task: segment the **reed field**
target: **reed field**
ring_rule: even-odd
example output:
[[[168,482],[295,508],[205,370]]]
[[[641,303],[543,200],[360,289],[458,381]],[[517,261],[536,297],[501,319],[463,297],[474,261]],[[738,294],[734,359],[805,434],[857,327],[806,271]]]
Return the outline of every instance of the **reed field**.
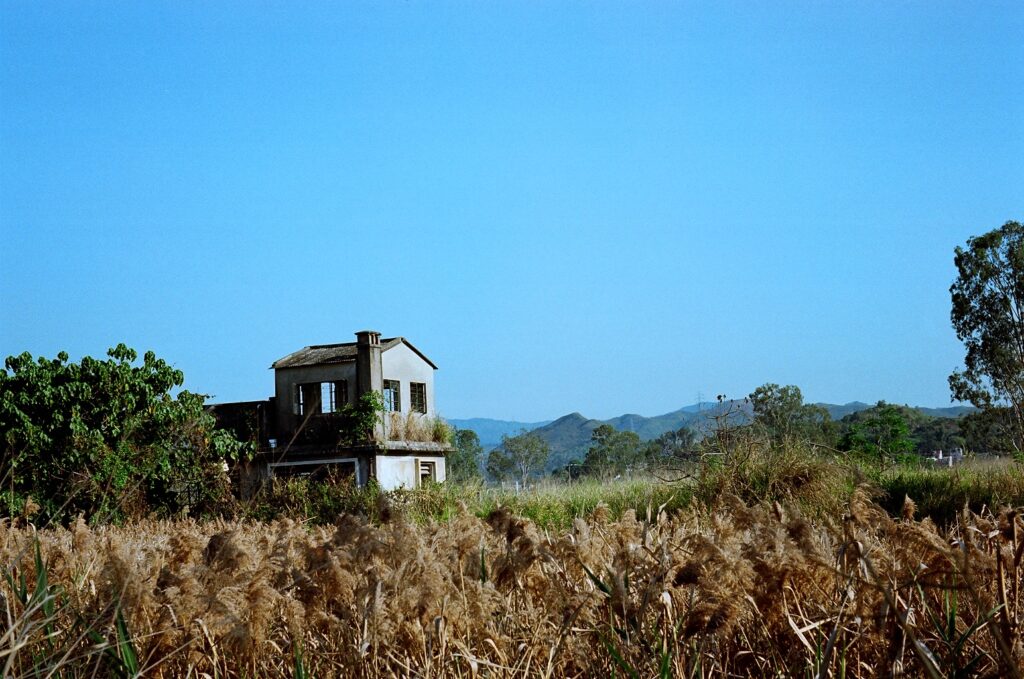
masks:
[[[1019,676],[1023,651],[1020,636],[1024,523],[1012,504],[1023,486],[1016,468],[881,473],[867,480],[829,460],[782,448],[725,459],[697,475],[671,481],[652,479],[515,494],[478,488],[350,494],[347,507],[327,490],[294,486],[273,489],[277,514],[256,506],[220,519],[137,520],[125,524],[36,528],[22,518],[0,521],[0,666],[3,676],[300,677],[713,677]],[[892,488],[914,485],[933,503],[941,489],[982,487],[977,478],[997,479],[980,503],[969,498],[936,520],[921,516],[910,498],[893,507]]]

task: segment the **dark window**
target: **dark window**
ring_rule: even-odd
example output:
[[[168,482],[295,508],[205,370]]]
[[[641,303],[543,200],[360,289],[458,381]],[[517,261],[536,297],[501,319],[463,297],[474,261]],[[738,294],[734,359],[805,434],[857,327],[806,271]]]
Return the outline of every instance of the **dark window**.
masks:
[[[427,413],[426,383],[416,383],[414,382],[410,384],[410,407],[412,412]]]
[[[383,393],[385,410],[389,412],[401,412],[400,389],[400,382],[395,380],[384,380],[383,387]]]
[[[333,383],[335,390],[335,394],[336,410],[341,408],[341,407],[349,402],[348,391],[348,384],[347,380],[338,380]]]
[[[423,486],[436,481],[436,462],[420,462],[420,485]]]
[[[293,414],[302,416],[314,413],[320,412],[321,386],[319,383],[309,383],[305,384],[296,384],[294,393],[293,410]]]

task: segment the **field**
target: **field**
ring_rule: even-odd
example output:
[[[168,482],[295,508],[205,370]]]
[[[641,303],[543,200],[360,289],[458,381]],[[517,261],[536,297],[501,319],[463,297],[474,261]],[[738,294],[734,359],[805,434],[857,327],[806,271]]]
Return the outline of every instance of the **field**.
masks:
[[[0,663],[4,676],[306,677],[375,676],[441,677],[596,676],[1019,676],[1022,566],[1024,526],[1016,511],[999,506],[1023,502],[1021,472],[1012,464],[946,470],[894,469],[868,474],[798,450],[781,448],[724,459],[688,479],[671,482],[652,480],[546,488],[524,495],[469,487],[390,494],[300,486],[278,487],[272,505],[249,507],[232,519],[143,521],[122,525],[35,528],[20,520],[0,522],[0,557],[4,566]],[[913,487],[934,520],[894,494]]]

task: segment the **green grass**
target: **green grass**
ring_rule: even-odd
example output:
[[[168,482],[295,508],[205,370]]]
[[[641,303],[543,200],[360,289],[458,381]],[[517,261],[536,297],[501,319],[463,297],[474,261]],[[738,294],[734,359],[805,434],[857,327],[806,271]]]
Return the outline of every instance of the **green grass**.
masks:
[[[398,512],[419,523],[434,520],[444,521],[463,512],[468,512],[483,518],[499,507],[505,507],[514,514],[531,519],[541,528],[555,530],[569,527],[575,519],[589,516],[599,504],[606,507],[611,519],[618,519],[630,508],[639,516],[655,515],[661,509],[672,513],[689,506],[692,496],[691,486],[681,483],[668,484],[648,479],[621,480],[609,482],[589,481],[566,483],[546,482],[522,492],[479,484],[437,484],[413,490],[382,491],[374,486],[360,488],[344,483],[315,483],[302,479],[276,481],[266,492],[242,511],[247,518],[265,521],[284,516],[306,519],[315,523],[332,523],[342,512],[363,515],[375,522],[382,522]]]
[[[545,484],[529,491],[517,493],[511,490],[493,489],[478,490],[474,514],[485,516],[501,505],[515,514],[528,518],[544,529],[556,529],[568,527],[574,519],[590,516],[600,504],[606,506],[611,518],[618,519],[630,509],[639,517],[656,516],[659,510],[674,513],[688,506],[692,499],[692,491],[689,485],[681,483],[669,484],[650,479],[606,481],[584,481],[567,484]]]
[[[987,508],[995,510],[1002,506],[1024,506],[1024,468],[1010,459],[985,461],[969,461],[952,468],[920,465],[895,467],[880,474],[874,480],[880,492],[878,502],[891,514],[898,514],[906,497],[910,497],[916,505],[918,518],[929,517],[939,525],[946,525],[953,521],[965,506],[977,512]]]
[[[883,470],[862,459],[819,454],[800,444],[788,444],[745,448],[742,453],[709,457],[702,466],[693,468],[693,479],[669,483],[653,478],[608,481],[586,480],[569,483],[546,480],[525,491],[486,486],[482,483],[433,485],[420,489],[385,492],[374,486],[358,488],[346,483],[314,483],[298,479],[276,481],[257,501],[242,509],[242,516],[262,521],[285,516],[323,524],[331,523],[342,513],[360,514],[379,524],[399,513],[418,523],[447,520],[464,512],[484,518],[500,506],[535,522],[541,529],[556,530],[570,527],[575,519],[589,517],[600,504],[607,508],[610,519],[618,519],[629,509],[642,518],[663,508],[671,514],[693,505],[714,510],[724,498],[735,497],[749,505],[777,502],[798,508],[808,516],[841,516],[855,488],[865,484],[878,503],[894,516],[899,515],[908,496],[916,503],[918,518],[928,517],[942,526],[954,521],[965,506],[977,512],[987,508],[1024,505],[1024,467],[1011,461],[970,461],[952,468],[932,466],[923,462],[897,465]]]

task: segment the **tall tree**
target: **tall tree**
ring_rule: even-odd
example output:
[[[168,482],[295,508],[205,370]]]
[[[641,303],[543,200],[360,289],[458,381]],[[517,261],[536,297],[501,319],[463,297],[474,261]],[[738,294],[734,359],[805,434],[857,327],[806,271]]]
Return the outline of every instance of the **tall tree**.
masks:
[[[778,439],[793,437],[820,439],[830,434],[829,427],[832,419],[823,407],[803,403],[802,391],[795,385],[780,386],[773,383],[768,383],[759,387],[748,397],[752,405],[756,424],[764,429],[771,436]]]
[[[849,416],[849,428],[843,438],[841,445],[844,449],[857,452],[876,462],[883,468],[890,464],[914,453],[917,445],[911,433],[905,408],[880,401],[871,408]]]
[[[452,482],[463,483],[480,477],[479,464],[483,454],[483,448],[476,432],[472,430],[455,428],[454,433],[454,450],[447,457],[447,479]]]
[[[486,465],[486,470],[489,477],[495,481],[503,482],[513,477],[515,472],[515,468],[514,464],[508,455],[501,448],[496,448],[489,453]]]
[[[1024,451],[1024,225],[1008,220],[1002,227],[968,240],[966,248],[956,247],[954,261],[959,275],[950,288],[952,302],[951,320],[957,336],[966,345],[965,368],[954,372],[948,379],[954,400],[968,401],[980,409],[1006,408],[1010,416],[1009,441],[1017,455]]]
[[[697,439],[696,432],[688,427],[684,426],[676,430],[666,432],[648,444],[650,451],[646,454],[650,462],[657,464],[673,464],[692,456],[695,454]]]
[[[522,483],[526,484],[530,476],[542,470],[546,462],[550,452],[547,442],[537,434],[523,430],[516,436],[503,435],[501,447],[492,451],[489,455],[487,466],[488,473],[495,478],[502,479],[511,477],[513,473],[518,474]]]
[[[602,476],[609,477],[620,473],[643,462],[643,450],[638,433],[630,431],[618,431],[608,424],[601,424],[592,433],[592,443],[585,457],[583,464],[583,472],[590,476]]]

